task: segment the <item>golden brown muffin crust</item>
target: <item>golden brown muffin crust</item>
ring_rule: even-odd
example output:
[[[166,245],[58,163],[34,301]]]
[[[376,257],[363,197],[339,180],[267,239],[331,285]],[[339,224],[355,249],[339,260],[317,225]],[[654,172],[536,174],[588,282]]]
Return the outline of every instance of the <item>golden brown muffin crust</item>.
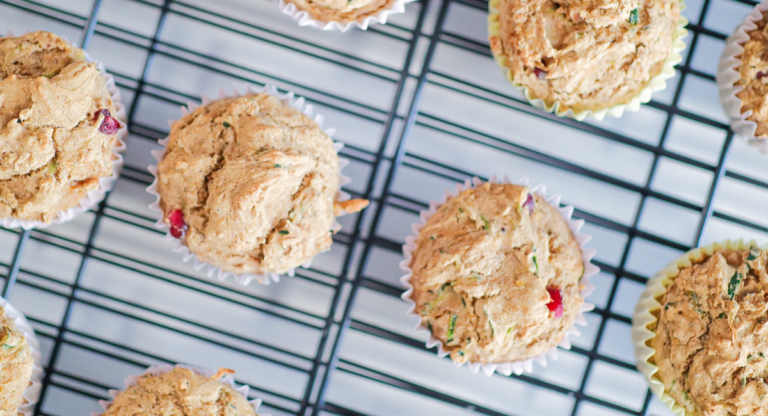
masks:
[[[286,0],[295,4],[299,10],[303,10],[307,12],[315,19],[324,22],[338,22],[343,24],[351,22],[360,22],[366,18],[376,14],[383,10],[391,8],[396,0]]]
[[[580,279],[584,271],[580,248],[562,216],[540,196],[531,194],[530,189],[515,185],[486,183],[478,188],[467,190],[447,200],[420,230],[411,264],[413,292],[412,297],[423,323],[451,354],[452,359],[459,362],[502,363],[532,358],[558,345],[573,322],[583,301],[580,295]],[[548,289],[558,290],[562,297],[563,315],[559,318],[547,305],[554,301]],[[533,201],[526,204],[529,195],[533,195]]]
[[[542,99],[549,105],[559,100],[562,112],[570,107],[575,112],[603,109],[627,102],[645,88],[651,79],[662,71],[664,62],[671,52],[674,33],[680,13],[679,0],[500,0],[499,7],[500,32],[498,37],[490,37],[491,47],[496,55],[505,54],[514,80],[529,88],[533,96]]]
[[[118,394],[103,416],[142,416],[146,415],[161,416],[257,416],[252,405],[244,397],[229,386],[213,378],[208,378],[187,369],[176,367],[171,371],[157,376],[147,375],[139,377],[137,385],[129,388]]]
[[[733,85],[745,88],[735,95],[742,100],[741,113],[752,110],[752,114],[747,119],[757,123],[757,128],[754,136],[768,137],[768,29],[765,24],[768,20],[768,13],[763,13],[763,19],[756,22],[757,28],[749,33],[750,38],[744,45],[744,49],[739,58],[743,64],[739,67],[740,79]]]
[[[698,411],[701,416],[753,416],[768,415],[768,360],[765,355],[768,351],[768,274],[766,270],[768,259],[766,252],[754,248],[748,251],[720,250],[700,263],[681,270],[679,275],[660,298],[661,310],[657,312],[659,318],[652,345],[656,352],[653,359],[659,369],[657,376],[665,384],[665,391],[690,412]]]
[[[334,219],[334,200],[340,185],[338,157],[332,141],[313,120],[292,107],[282,104],[278,98],[264,93],[217,101],[197,109],[174,124],[165,156],[158,166],[158,190],[166,221],[172,226],[173,211],[181,210],[188,229],[184,238],[189,249],[204,261],[232,273],[283,273],[300,265],[331,246],[331,229]]]
[[[16,416],[18,407],[23,404],[23,392],[29,386],[34,365],[31,349],[26,339],[3,309],[0,306],[0,416]]]
[[[90,191],[97,188],[99,178],[110,175],[114,148],[117,143],[114,134],[108,135],[98,130],[105,117],[96,113],[105,108],[112,114],[116,112],[104,79],[94,64],[86,62],[82,50],[71,46],[55,35],[47,32],[33,32],[17,38],[0,38],[0,218],[15,218],[24,220],[49,222],[56,218],[57,212],[73,207]]]

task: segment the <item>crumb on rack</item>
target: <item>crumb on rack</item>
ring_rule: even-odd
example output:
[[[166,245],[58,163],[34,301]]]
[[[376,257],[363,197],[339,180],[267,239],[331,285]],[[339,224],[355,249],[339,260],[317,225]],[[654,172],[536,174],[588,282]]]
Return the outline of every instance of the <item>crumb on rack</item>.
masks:
[[[369,201],[364,199],[354,199],[352,200],[342,201],[338,201],[334,202],[334,215],[338,217],[344,215],[353,213],[358,212],[365,208],[369,205]]]
[[[235,371],[231,369],[225,368],[219,368],[219,369],[216,374],[211,377],[212,379],[217,380],[221,379],[223,377],[228,374],[230,374],[234,375]]]

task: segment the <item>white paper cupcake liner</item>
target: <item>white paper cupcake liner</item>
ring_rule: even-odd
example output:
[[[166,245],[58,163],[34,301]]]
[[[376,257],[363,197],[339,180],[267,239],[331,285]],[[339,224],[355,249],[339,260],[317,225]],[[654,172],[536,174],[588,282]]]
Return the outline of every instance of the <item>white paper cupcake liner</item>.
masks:
[[[183,253],[182,261],[187,262],[193,260],[195,270],[201,270],[208,267],[207,275],[212,278],[215,274],[218,281],[223,281],[229,276],[233,277],[237,283],[246,286],[254,280],[262,284],[268,284],[272,281],[279,282],[280,275],[276,273],[257,274],[251,273],[236,274],[228,272],[206,262],[201,261],[181,240],[174,237],[170,234],[170,227],[164,222],[164,213],[159,203],[161,198],[157,190],[157,164],[147,168],[154,178],[151,185],[147,188],[147,192],[155,196],[156,200],[149,206],[150,210],[159,213],[160,219],[155,223],[155,227],[166,232],[165,241],[175,241],[176,245],[173,251]],[[243,87],[244,92],[240,92],[236,85],[232,94],[220,89],[217,99],[212,99],[203,93],[202,97],[202,107],[215,101],[227,98],[255,94],[266,93],[280,99],[283,103],[296,109],[314,120],[321,129],[324,119],[319,113],[315,115],[313,106],[306,103],[304,97],[296,96],[292,91],[281,95],[275,86],[269,85],[259,88],[248,85]],[[340,181],[341,188],[352,180],[340,172],[350,161],[346,159],[339,157]],[[158,143],[163,146],[163,150],[153,150],[152,154],[158,162],[163,159],[169,140],[169,136]],[[186,106],[181,107],[182,114],[185,116],[191,113],[201,106],[199,103],[188,102]],[[344,201],[350,199],[350,195],[340,189],[336,197],[336,201]],[[335,233],[341,230],[341,226],[335,219],[331,229]],[[345,145],[340,142],[333,142],[338,153]],[[334,135],[335,129],[329,128],[323,131],[330,137]],[[292,278],[295,273],[295,269],[291,269],[286,274]],[[302,265],[303,268],[309,268],[311,264],[311,259]],[[169,120],[169,125],[172,127],[176,120]]]
[[[18,412],[26,416],[31,416],[34,412],[34,408],[39,398],[42,386],[43,371],[42,366],[42,360],[40,352],[40,345],[33,329],[25,317],[4,299],[0,296],[0,306],[7,316],[11,319],[27,340],[30,347],[34,363],[30,385],[24,390],[23,397],[26,402],[19,407]]]
[[[105,77],[107,88],[112,97],[113,102],[118,111],[111,115],[119,121],[121,126],[116,134],[117,144],[113,149],[112,176],[99,178],[99,187],[88,192],[84,198],[79,201],[78,205],[63,211],[59,211],[56,218],[49,225],[42,221],[30,221],[11,218],[4,218],[0,219],[2,227],[10,229],[15,228],[21,228],[25,230],[46,228],[51,225],[68,222],[78,215],[95,207],[103,200],[105,196],[113,187],[121,172],[124,162],[122,154],[126,147],[125,140],[128,134],[126,113],[119,90],[112,75],[107,72],[101,61],[94,60],[86,51],[85,56],[88,61],[96,64],[101,74]],[[14,37],[12,33],[8,31],[7,36]]]
[[[679,416],[699,416],[688,411],[676,402],[674,398],[665,392],[665,386],[655,375],[659,368],[650,361],[656,350],[646,344],[655,337],[655,332],[647,327],[657,322],[658,318],[652,311],[660,311],[661,305],[656,298],[665,293],[668,286],[672,284],[679,274],[680,270],[696,264],[713,255],[715,251],[722,249],[727,250],[731,249],[740,250],[755,247],[767,250],[768,246],[759,247],[754,240],[747,243],[742,240],[728,240],[703,247],[693,249],[671,263],[649,279],[637,305],[632,320],[632,341],[635,347],[636,364],[638,369],[645,377],[648,382],[653,393],[675,414]]]
[[[344,23],[333,21],[329,22],[325,22],[315,19],[306,11],[299,10],[295,4],[284,0],[273,0],[283,14],[287,15],[301,26],[308,26],[328,31],[337,30],[343,33],[355,27],[366,31],[370,25],[375,23],[386,24],[388,17],[393,14],[405,13],[405,5],[416,0],[396,0],[390,7],[383,9],[374,15],[369,16],[360,21],[355,21]]]
[[[743,45],[750,39],[748,32],[757,28],[756,22],[763,18],[762,13],[768,10],[768,0],[764,0],[753,9],[737,28],[733,34],[726,39],[726,43],[719,63],[716,78],[721,104],[730,121],[731,128],[737,135],[745,140],[752,146],[757,148],[763,152],[768,154],[768,138],[755,136],[757,122],[746,119],[752,115],[752,109],[742,113],[742,100],[735,95],[743,90],[743,86],[734,86],[734,83],[740,79],[739,69],[742,63],[737,56],[743,53]]]
[[[570,107],[562,111],[560,102],[556,101],[549,105],[542,99],[535,97],[529,88],[514,80],[512,72],[507,66],[508,58],[506,54],[498,54],[492,52],[497,63],[502,69],[507,79],[517,90],[521,92],[530,104],[547,112],[552,113],[560,117],[567,117],[582,121],[588,117],[601,121],[607,115],[618,118],[622,116],[625,110],[638,111],[641,105],[650,101],[653,93],[663,90],[667,87],[666,80],[675,77],[675,66],[682,61],[681,53],[686,47],[683,39],[689,32],[684,28],[689,22],[682,14],[685,7],[684,0],[679,0],[681,14],[678,19],[676,28],[673,35],[673,40],[670,53],[664,63],[662,71],[651,79],[646,87],[642,90],[627,103],[597,110],[583,110],[576,113]],[[498,5],[500,0],[489,0],[489,37],[500,37],[500,27]]]
[[[412,235],[407,237],[403,250],[405,259],[400,263],[400,267],[404,274],[399,280],[408,290],[400,297],[411,305],[406,315],[417,319],[416,332],[427,337],[426,348],[438,347],[437,354],[441,358],[450,354],[443,349],[442,341],[433,337],[431,332],[422,323],[421,316],[415,312],[416,303],[411,299],[413,288],[410,282],[413,273],[410,267],[413,251],[417,248],[416,241],[420,230],[441,205],[445,203],[449,197],[454,197],[465,190],[477,187],[485,183],[476,177],[463,183],[458,183],[455,190],[448,190],[440,201],[430,201],[429,209],[420,212],[420,222],[412,224]],[[591,236],[578,233],[584,224],[584,220],[573,220],[572,216],[574,208],[570,206],[560,206],[560,195],[554,195],[550,197],[546,197],[546,189],[544,185],[539,185],[531,189],[532,192],[545,198],[550,205],[556,208],[568,224],[569,228],[580,247],[584,266],[584,273],[580,282],[585,287],[579,294],[585,299],[595,288],[589,278],[599,273],[600,268],[590,262],[597,250],[584,248]],[[483,364],[479,363],[467,363],[471,373],[477,373],[480,369],[487,375],[491,376],[495,372],[507,376],[514,374],[529,373],[533,371],[533,363],[536,362],[543,367],[547,367],[547,357],[555,361],[558,357],[557,347],[555,347],[538,356],[530,359],[512,362]],[[566,331],[565,336],[557,346],[569,351],[571,347],[569,336],[579,336],[580,332],[574,325]],[[594,308],[593,304],[586,302],[580,307],[574,323],[583,326],[588,324],[582,313],[590,311]],[[497,181],[496,176],[492,176],[488,182],[493,183],[509,184],[511,182],[507,176]],[[523,178],[517,184],[528,187],[529,178]],[[465,364],[453,362],[458,367]]]
[[[211,370],[205,370],[190,366],[179,364],[173,366],[166,364],[167,365],[153,366],[148,368],[145,372],[140,375],[134,375],[127,377],[124,381],[125,387],[123,391],[138,385],[138,380],[141,376],[149,374],[155,376],[170,372],[175,368],[185,368],[205,377],[211,377],[217,373]],[[237,386],[233,375],[227,374],[219,381],[228,385],[248,400],[248,394],[250,389],[249,385]],[[268,414],[259,414],[258,410],[262,402],[261,399],[249,400],[258,416],[271,416]],[[99,403],[105,412],[112,403],[112,401],[108,401],[100,400]],[[109,390],[110,396],[114,399],[121,391],[115,390]],[[92,412],[90,416],[100,416],[104,413]]]

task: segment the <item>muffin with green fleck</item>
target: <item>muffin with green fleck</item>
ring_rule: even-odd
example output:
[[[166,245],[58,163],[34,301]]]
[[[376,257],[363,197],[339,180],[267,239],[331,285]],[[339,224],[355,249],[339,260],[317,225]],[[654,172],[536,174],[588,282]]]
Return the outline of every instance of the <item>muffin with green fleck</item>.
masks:
[[[581,249],[563,215],[543,197],[525,186],[497,183],[484,183],[449,198],[441,204],[418,232],[409,267],[412,273],[409,283],[413,288],[410,297],[423,324],[454,361],[486,364],[515,362],[532,359],[559,345],[575,321],[584,302],[581,292],[584,287],[581,281],[585,268]]]
[[[754,245],[732,244],[728,243],[697,251],[672,272],[662,278],[663,292],[653,296],[657,303],[649,309],[655,320],[644,325],[653,335],[642,343],[654,353],[646,361],[658,370],[651,377],[663,387],[662,400],[685,410],[685,414],[701,416],[745,415],[768,415],[768,356],[768,279],[768,253]],[[652,285],[661,290],[654,279]]]
[[[537,106],[562,116],[569,111],[571,116],[581,119],[589,112],[596,114],[621,105],[633,109],[650,99],[651,92],[665,88],[664,80],[674,76],[673,66],[681,59],[678,52],[686,46],[679,40],[687,33],[683,28],[687,21],[680,13],[683,1],[677,0],[492,0],[489,4],[491,12],[489,19],[490,44],[493,55],[515,86],[524,91],[526,97]]]

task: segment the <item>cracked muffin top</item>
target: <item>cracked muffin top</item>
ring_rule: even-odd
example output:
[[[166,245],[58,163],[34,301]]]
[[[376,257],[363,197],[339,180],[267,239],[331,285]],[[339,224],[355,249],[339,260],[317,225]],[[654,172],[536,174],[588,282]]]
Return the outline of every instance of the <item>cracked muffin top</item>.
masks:
[[[18,407],[23,404],[23,392],[30,384],[34,363],[30,347],[26,339],[3,309],[0,306],[0,415],[16,416]]]
[[[175,367],[172,371],[155,376],[147,374],[138,378],[137,385],[129,388],[117,395],[103,416],[125,416],[142,415],[165,416],[257,416],[254,408],[243,395],[233,389],[227,384],[218,381],[223,373],[232,373],[232,371],[223,369],[213,377],[209,378],[184,368]]]
[[[231,273],[285,273],[331,247],[335,213],[362,209],[368,202],[359,200],[334,202],[340,187],[339,161],[332,139],[322,131],[315,121],[271,95],[263,93],[216,101],[200,108],[176,122],[172,127],[165,155],[158,165],[158,191],[165,221],[169,225],[173,236],[181,239],[199,259]]]
[[[661,73],[665,61],[671,52],[674,32],[680,15],[679,0],[499,0],[499,34],[490,38],[491,47],[495,55],[505,55],[514,80],[528,88],[535,98],[541,98],[550,106],[557,100],[561,103],[560,110],[572,109],[576,113],[585,110],[599,110],[628,102],[647,86],[651,78]]]
[[[487,183],[477,188],[466,190],[446,201],[419,231],[411,263],[413,292],[412,297],[423,323],[457,362],[502,363],[528,359],[537,356],[558,345],[574,321],[582,304],[580,281],[584,268],[580,248],[562,215],[542,197],[531,193],[529,188],[516,185]]]
[[[743,90],[736,94],[738,98],[742,100],[741,112],[753,111],[747,119],[757,123],[757,128],[754,136],[763,137],[768,137],[768,76],[768,29],[765,24],[768,20],[768,13],[763,13],[763,19],[754,23],[758,26],[747,34],[751,37],[744,45],[743,51],[739,58],[742,62],[739,68],[740,78],[734,85],[743,86]]]
[[[338,22],[343,24],[356,21],[359,22],[370,16],[374,15],[383,10],[391,8],[395,0],[286,0],[296,5],[298,9],[308,12],[312,18],[324,22]]]
[[[57,217],[56,213],[74,207],[90,191],[99,187],[99,178],[112,175],[113,148],[117,145],[116,135],[120,123],[110,115],[116,112],[104,78],[94,64],[86,61],[82,50],[70,45],[52,33],[44,32],[33,32],[20,37],[0,39],[0,218],[11,218],[49,223]]]
[[[766,252],[753,248],[749,250],[720,250],[700,262],[682,270],[659,299],[662,308],[657,312],[658,320],[651,346],[656,350],[653,360],[659,368],[657,376],[665,385],[665,391],[690,412],[703,416],[768,415],[768,360],[765,355],[768,350],[768,280]]]

